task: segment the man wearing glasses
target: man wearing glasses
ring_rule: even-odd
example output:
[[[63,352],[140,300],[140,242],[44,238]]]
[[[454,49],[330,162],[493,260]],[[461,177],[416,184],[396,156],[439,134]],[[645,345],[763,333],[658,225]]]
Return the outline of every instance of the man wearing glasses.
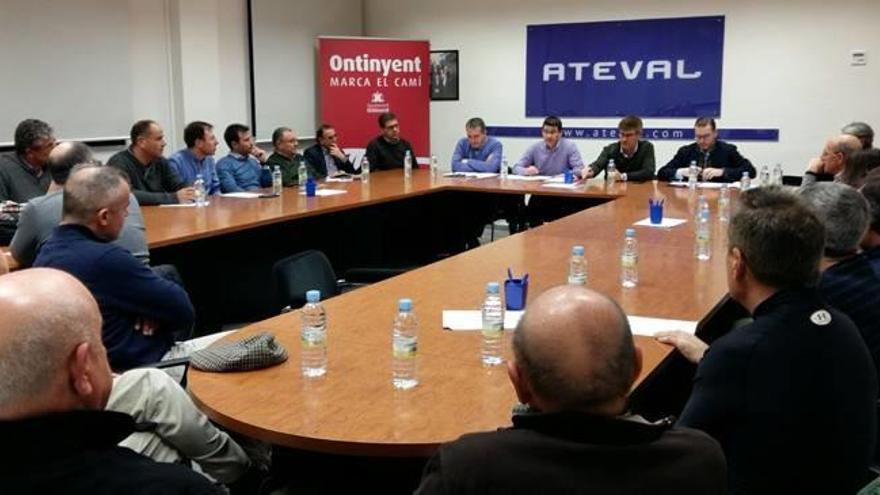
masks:
[[[609,173],[608,180],[619,181],[645,181],[654,179],[655,163],[655,158],[653,146],[650,142],[641,139],[643,124],[640,118],[632,114],[623,118],[618,125],[619,142],[605,146],[596,160],[584,169],[582,174],[584,178],[592,178],[607,168],[609,161],[614,159],[615,169]]]
[[[413,168],[417,168],[415,154],[410,143],[400,137],[400,127],[396,114],[386,111],[379,116],[378,123],[382,133],[368,144],[366,151],[366,156],[373,170],[384,170],[400,168],[404,167],[405,152],[409,151],[412,159]]]
[[[739,153],[736,146],[717,139],[716,122],[710,117],[701,117],[696,120],[694,130],[695,142],[680,148],[672,160],[657,172],[658,179],[668,181],[677,181],[688,180],[688,169],[691,162],[695,162],[701,168],[700,177],[702,181],[723,182],[734,182],[739,180],[746,171],[753,179],[757,173],[751,163]]]
[[[45,170],[49,155],[56,143],[53,130],[47,123],[36,119],[26,119],[17,125],[14,137],[14,152],[0,156],[0,244],[8,244],[15,230],[21,205],[33,198],[46,194],[51,180],[50,176]]]

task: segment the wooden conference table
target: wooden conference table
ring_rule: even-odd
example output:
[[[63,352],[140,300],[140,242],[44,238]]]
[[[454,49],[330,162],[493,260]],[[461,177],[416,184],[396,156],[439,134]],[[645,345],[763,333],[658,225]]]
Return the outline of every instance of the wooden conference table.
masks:
[[[187,208],[146,208],[145,213],[151,248],[287,220],[445,190],[521,194],[526,193],[618,199],[323,302],[328,314],[328,373],[321,379],[302,379],[299,370],[299,311],[295,311],[248,326],[226,339],[237,339],[264,330],[272,331],[291,356],[284,364],[259,371],[232,373],[207,373],[191,369],[188,382],[193,399],[212,419],[227,428],[276,445],[327,453],[372,456],[427,456],[440,444],[472,431],[490,430],[510,424],[511,407],[517,402],[503,366],[484,368],[479,361],[480,332],[450,332],[440,328],[443,309],[478,309],[488,281],[502,281],[509,266],[516,274],[530,273],[530,298],[553,285],[565,283],[571,245],[584,244],[589,265],[589,286],[615,298],[630,315],[697,321],[707,320],[725,299],[725,224],[714,223],[712,260],[700,262],[693,257],[693,221],[673,228],[636,228],[640,245],[639,286],[633,289],[621,288],[619,255],[625,229],[647,216],[647,201],[653,192],[652,184],[619,184],[609,190],[598,180],[576,190],[552,189],[533,182],[449,179],[430,180],[426,171],[417,171],[412,181],[406,184],[399,172],[374,173],[370,183],[328,184],[324,187],[346,189],[348,194],[313,198],[298,196],[296,189],[286,190],[283,198],[268,200],[212,199],[212,205],[200,211]],[[419,385],[411,391],[395,391],[391,384],[391,326],[398,298],[411,297],[420,322]],[[672,350],[648,337],[635,337],[644,355],[644,368],[635,387],[649,379]],[[666,197],[666,217],[692,219],[696,197],[687,190],[660,186]],[[714,214],[718,193],[706,191]],[[509,332],[505,333],[505,357],[510,358]]]

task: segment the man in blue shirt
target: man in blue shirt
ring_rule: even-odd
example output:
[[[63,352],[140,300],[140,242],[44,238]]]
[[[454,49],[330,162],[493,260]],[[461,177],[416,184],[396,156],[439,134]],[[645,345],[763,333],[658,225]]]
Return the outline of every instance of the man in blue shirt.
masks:
[[[503,153],[502,143],[496,138],[487,136],[485,122],[480,118],[476,117],[468,120],[465,128],[467,137],[459,140],[453,153],[451,164],[453,172],[476,172],[495,173],[499,172],[502,161]]]
[[[217,168],[222,193],[249,191],[255,190],[261,187],[268,187],[271,183],[267,184],[261,173],[261,165],[267,161],[268,157],[266,152],[255,145],[254,140],[249,128],[242,124],[230,124],[224,132],[224,140],[231,151],[227,156],[218,161]]]
[[[554,116],[548,116],[542,124],[542,133],[543,141],[530,146],[515,165],[513,171],[516,175],[543,175],[552,176],[564,173],[566,169],[571,169],[575,175],[580,175],[584,166],[583,160],[575,144],[563,138],[561,120]]]
[[[201,175],[204,181],[207,194],[216,194],[220,192],[220,182],[217,174],[213,155],[215,154],[218,143],[211,124],[200,121],[193,121],[184,128],[184,140],[187,147],[171,155],[168,160],[170,165],[174,168],[187,187],[193,185],[197,175]]]
[[[64,187],[63,220],[40,250],[33,266],[55,268],[68,272],[87,286],[98,303],[103,319],[102,336],[112,368],[118,372],[161,360],[176,340],[188,338],[196,315],[187,294],[181,286],[162,278],[123,248],[111,242],[118,237],[127,216],[130,188],[121,172],[112,167],[86,166],[75,168]]]

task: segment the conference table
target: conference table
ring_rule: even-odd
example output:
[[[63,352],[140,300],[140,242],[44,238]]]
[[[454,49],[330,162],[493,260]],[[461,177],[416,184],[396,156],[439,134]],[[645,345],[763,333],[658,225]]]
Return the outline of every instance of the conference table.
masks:
[[[303,379],[299,369],[299,310],[254,323],[224,338],[221,343],[268,330],[289,353],[289,359],[280,365],[249,372],[215,373],[189,370],[189,389],[194,400],[212,420],[229,429],[278,446],[331,454],[395,457],[427,456],[439,445],[468,432],[489,430],[508,425],[516,399],[504,366],[484,367],[480,360],[481,332],[443,330],[441,316],[445,309],[479,309],[487,282],[504,280],[508,269],[530,276],[529,298],[566,280],[571,246],[584,245],[589,267],[588,286],[615,298],[629,315],[700,322],[702,327],[726,301],[726,223],[713,221],[712,258],[701,262],[694,257],[693,219],[697,193],[664,185],[624,183],[608,185],[596,179],[572,188],[552,187],[539,182],[493,179],[434,178],[421,169],[406,181],[400,171],[374,173],[369,183],[323,183],[320,188],[344,190],[344,194],[306,198],[295,188],[285,190],[280,198],[253,200],[213,197],[208,208],[144,208],[150,248],[177,245],[268,225],[301,219],[413,197],[452,192],[488,194],[543,194],[580,199],[589,198],[601,203],[583,211],[324,301],[328,317],[328,372],[323,378]],[[391,330],[398,298],[411,298],[420,324],[418,364],[420,384],[410,391],[395,390],[391,383]],[[665,217],[689,220],[672,228],[636,227],[639,244],[639,285],[629,290],[620,285],[620,253],[626,228],[647,217],[649,197],[665,195]],[[674,351],[648,336],[634,337],[644,356],[644,367],[634,386],[634,394],[651,381]],[[717,190],[706,190],[706,196],[714,215],[717,208]],[[510,359],[510,335],[505,331],[505,360]]]

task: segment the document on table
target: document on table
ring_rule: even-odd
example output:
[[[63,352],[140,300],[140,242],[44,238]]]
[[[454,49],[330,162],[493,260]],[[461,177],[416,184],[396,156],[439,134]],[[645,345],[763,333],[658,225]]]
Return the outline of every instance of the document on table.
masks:
[[[343,183],[352,182],[354,181],[354,177],[350,176],[342,176],[338,177],[327,177],[324,182],[331,183]]]
[[[634,223],[634,226],[650,227],[659,228],[669,228],[677,226],[685,223],[688,221],[685,219],[681,219],[664,217],[660,224],[655,224],[651,223],[650,218],[646,218]]]
[[[627,316],[633,335],[654,336],[657,332],[671,330],[680,330],[692,334],[696,332],[697,322],[635,316]],[[442,328],[457,331],[473,331],[482,329],[482,316],[480,310],[442,310]],[[504,329],[514,330],[525,311],[505,311]]]
[[[578,189],[583,187],[584,185],[581,183],[576,182],[576,183],[567,184],[563,183],[545,183],[541,186],[545,187],[564,189]]]
[[[443,328],[455,331],[482,330],[482,314],[480,310],[442,310],[442,324]],[[524,311],[516,311],[510,310],[505,312],[504,323],[504,329],[514,329],[518,323]]]
[[[510,180],[533,181],[545,181],[552,180],[552,177],[543,175],[536,175],[530,176],[520,175],[516,175],[510,174],[507,179]]]
[[[160,207],[166,207],[189,208],[194,208],[197,206],[196,203],[192,202],[190,203],[185,203],[167,204],[163,204],[157,205]],[[205,206],[209,206],[210,202],[205,202]]]
[[[721,189],[724,183],[712,182],[698,182],[697,187],[701,189]],[[672,181],[668,183],[672,187],[688,187],[688,183],[685,181]],[[735,182],[727,184],[731,188],[740,188],[740,182]]]
[[[331,196],[336,195],[345,194],[349,191],[337,189],[316,189],[316,196]],[[303,195],[307,195],[304,189],[298,194]]]
[[[495,177],[499,175],[498,173],[494,173],[466,172],[448,172],[443,174],[443,177],[450,178],[465,178],[482,179]]]
[[[236,198],[249,199],[255,199],[260,198],[261,194],[254,192],[234,192],[230,193],[222,193],[221,196],[224,197]]]

